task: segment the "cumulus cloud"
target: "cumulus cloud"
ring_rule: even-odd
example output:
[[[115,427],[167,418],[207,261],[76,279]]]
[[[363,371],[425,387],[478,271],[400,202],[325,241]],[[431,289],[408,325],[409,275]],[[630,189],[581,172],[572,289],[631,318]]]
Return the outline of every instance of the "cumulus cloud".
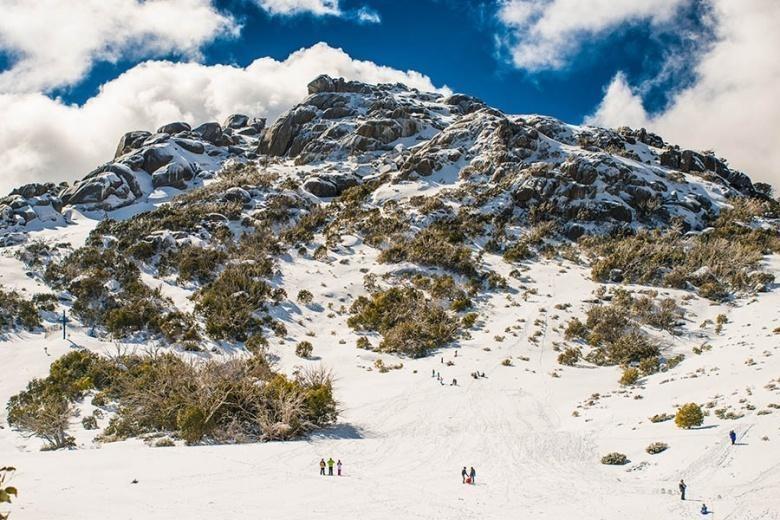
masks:
[[[0,194],[21,184],[37,181],[77,180],[97,165],[111,159],[119,138],[126,131],[143,129],[152,130],[165,123],[180,120],[196,124],[206,121],[221,120],[234,112],[273,119],[306,96],[308,82],[322,73],[369,82],[400,82],[427,91],[448,91],[436,88],[428,77],[414,71],[403,71],[352,58],[341,50],[321,43],[295,52],[282,61],[262,57],[244,68],[225,65],[208,66],[196,63],[175,63],[164,61],[147,61],[136,66],[101,87],[99,93],[81,106],[67,104],[39,93],[17,94],[0,94],[0,112],[4,116],[0,129]]]
[[[342,12],[339,5],[339,0],[255,0],[258,5],[269,13],[275,15],[292,15],[304,13],[310,13],[318,16],[329,15],[341,16]]]
[[[629,22],[646,21],[655,24],[667,22],[675,15],[681,5],[691,0],[503,0],[498,13],[499,20],[509,30],[504,42],[509,49],[515,66],[531,71],[562,68],[588,39]]]
[[[717,36],[715,43],[693,65],[696,79],[693,84],[674,94],[668,106],[658,114],[648,114],[643,105],[640,85],[632,87],[623,74],[616,75],[607,89],[601,104],[587,122],[608,126],[627,125],[652,129],[669,141],[693,148],[714,150],[728,159],[731,165],[747,172],[753,179],[771,183],[780,189],[780,98],[780,62],[777,58],[777,51],[780,47],[780,33],[776,28],[780,20],[780,4],[774,0],[712,0]]]
[[[130,0],[0,0],[0,48],[11,57],[12,67],[0,73],[0,92],[22,92],[43,91],[75,84],[82,80],[94,64],[100,61],[115,62],[120,59],[135,59],[174,54],[196,59],[202,45],[218,37],[237,34],[240,28],[231,17],[221,13],[213,7],[210,0],[160,0],[152,1]]]

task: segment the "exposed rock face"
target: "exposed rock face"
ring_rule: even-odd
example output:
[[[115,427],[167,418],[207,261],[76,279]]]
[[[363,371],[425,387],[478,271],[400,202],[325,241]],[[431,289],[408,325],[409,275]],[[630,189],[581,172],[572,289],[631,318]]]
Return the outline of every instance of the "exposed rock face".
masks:
[[[145,199],[157,188],[190,189],[218,176],[225,162],[258,162],[261,168],[303,179],[302,189],[317,197],[332,198],[369,178],[381,177],[381,182],[426,184],[441,187],[455,205],[497,215],[510,225],[525,225],[531,220],[558,220],[565,236],[573,240],[585,233],[629,227],[667,226],[673,221],[685,228],[701,228],[716,215],[728,197],[757,194],[749,178],[709,152],[679,149],[648,130],[623,127],[616,129],[575,126],[544,116],[509,116],[475,98],[461,94],[424,93],[396,84],[371,85],[321,75],[308,85],[309,95],[266,128],[266,121],[241,114],[229,115],[222,124],[208,121],[192,129],[188,123],[176,122],[161,126],[156,133],[133,131],[121,136],[113,161],[101,166],[71,187],[28,184],[0,201],[0,229],[17,228],[58,214],[63,205],[80,205],[87,209],[113,209]],[[259,209],[263,188],[234,185],[216,200],[233,201]]]
[[[341,194],[347,188],[358,185],[359,181],[356,178],[348,176],[330,176],[326,177],[310,177],[305,180],[303,184],[303,188],[314,195],[323,198],[335,197]]]
[[[147,131],[134,131],[124,134],[120,139],[114,157],[118,157],[133,150],[140,148],[145,139],[146,139],[152,134]]]
[[[164,125],[157,129],[156,133],[166,133],[171,135],[176,134],[182,132],[187,132],[191,130],[190,124],[183,122],[173,122],[168,124]]]

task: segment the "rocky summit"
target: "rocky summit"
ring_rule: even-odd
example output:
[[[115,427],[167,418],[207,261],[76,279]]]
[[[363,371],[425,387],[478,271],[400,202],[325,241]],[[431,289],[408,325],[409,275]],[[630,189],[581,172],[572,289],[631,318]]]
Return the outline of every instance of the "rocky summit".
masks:
[[[744,173],[729,168],[726,161],[711,153],[682,149],[643,129],[608,129],[570,125],[549,117],[508,115],[468,95],[424,93],[400,84],[373,85],[321,76],[308,85],[309,96],[266,128],[265,119],[234,113],[221,123],[209,121],[193,128],[186,122],[170,122],[153,131],[133,130],[120,137],[115,156],[72,185],[26,185],[0,200],[0,228],[5,234],[65,224],[68,208],[107,212],[131,205],[145,203],[204,185],[218,178],[223,167],[232,163],[256,163],[265,168],[287,168],[287,174],[312,195],[325,201],[373,178],[398,186],[429,177],[448,192],[443,197],[516,222],[538,214],[565,222],[565,235],[573,239],[585,233],[603,233],[619,227],[657,227],[677,223],[687,229],[702,229],[730,197],[761,195]]]

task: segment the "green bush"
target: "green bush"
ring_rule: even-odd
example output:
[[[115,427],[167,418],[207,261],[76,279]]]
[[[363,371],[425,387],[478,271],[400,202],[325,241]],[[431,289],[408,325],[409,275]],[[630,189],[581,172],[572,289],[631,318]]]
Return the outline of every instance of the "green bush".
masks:
[[[303,289],[298,292],[297,297],[298,302],[304,305],[310,305],[313,301],[313,295],[309,290]]]
[[[695,403],[687,403],[679,408],[674,419],[676,424],[679,428],[688,429],[696,426],[700,426],[703,422],[704,416],[700,406]]]
[[[471,250],[461,244],[463,236],[449,229],[444,224],[440,226],[432,225],[416,234],[413,238],[400,240],[383,251],[378,258],[379,262],[386,263],[397,263],[405,261],[428,266],[437,266],[461,274],[473,277],[477,275],[477,267],[471,255]]]
[[[306,341],[301,341],[296,345],[295,352],[296,356],[303,358],[309,358],[313,351],[313,346],[310,342]]]
[[[23,299],[16,291],[6,291],[0,285],[0,332],[11,330],[21,327],[29,331],[31,331],[41,326],[38,308],[35,302]]]

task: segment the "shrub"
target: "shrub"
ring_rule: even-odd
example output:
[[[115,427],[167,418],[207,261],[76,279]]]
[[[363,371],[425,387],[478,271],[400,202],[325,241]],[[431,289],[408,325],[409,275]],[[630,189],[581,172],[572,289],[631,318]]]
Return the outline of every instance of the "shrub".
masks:
[[[98,428],[97,419],[94,415],[90,415],[82,418],[82,425],[85,430],[94,430]]]
[[[21,327],[29,331],[33,330],[41,325],[38,309],[35,303],[24,299],[15,291],[5,291],[0,285],[0,332]]]
[[[658,423],[667,421],[673,419],[674,417],[673,415],[665,413],[660,413],[662,414],[656,414],[649,418],[649,420],[653,423]]]
[[[39,437],[47,443],[44,449],[54,450],[72,446],[74,441],[67,433],[69,421],[73,413],[73,409],[68,400],[62,394],[57,394],[55,389],[46,385],[46,381],[34,380],[28,385],[27,390],[9,400],[8,409],[8,421],[10,425],[21,430],[27,437]]]
[[[444,222],[437,225],[432,225],[419,232],[412,239],[403,239],[393,244],[379,255],[378,260],[384,263],[395,263],[406,261],[423,265],[436,266],[469,276],[477,276],[477,270],[476,265],[472,259],[471,250],[459,243],[463,240],[462,234],[450,228]]]
[[[371,350],[371,344],[367,337],[363,336],[359,337],[356,344],[357,348],[362,349]]]
[[[303,289],[298,292],[297,297],[298,302],[304,305],[310,305],[313,300],[313,296],[311,292],[305,289]]]
[[[645,451],[649,454],[657,454],[662,452],[668,449],[668,444],[661,442],[654,442],[647,446]]]
[[[639,377],[639,370],[636,368],[626,368],[623,373],[619,381],[620,384],[626,386],[634,385],[638,381]]]
[[[155,448],[156,447],[171,447],[175,446],[175,443],[171,438],[167,437],[163,437],[159,439],[154,443]]]
[[[309,358],[313,351],[313,346],[310,342],[306,341],[302,341],[297,344],[295,349],[295,353],[298,357],[305,358]]]
[[[606,455],[601,458],[601,463],[605,465],[624,465],[630,462],[626,456],[627,455],[617,452],[613,452]]]
[[[588,332],[588,328],[580,320],[576,318],[572,318],[568,323],[565,332],[565,337],[570,340],[577,338],[581,338],[586,339]]]
[[[361,295],[353,304],[350,310],[352,314],[348,320],[348,325],[354,329],[378,331],[384,336],[379,346],[379,351],[398,352],[415,357],[425,356],[432,350],[443,346],[453,339],[457,330],[457,322],[447,314],[444,310],[427,299],[423,293],[413,288],[394,288],[371,295],[370,299]]]
[[[511,359],[507,358],[501,362],[502,366],[511,366],[513,365]]]
[[[695,403],[687,403],[679,408],[675,416],[675,423],[679,428],[688,429],[696,426],[700,426],[703,422],[704,416],[702,411],[699,405]]]
[[[658,372],[660,368],[660,359],[657,357],[646,357],[639,362],[638,367],[642,375],[647,376]]]
[[[581,356],[581,351],[577,348],[567,347],[558,357],[559,364],[570,366],[574,366],[580,360]]]
[[[10,467],[0,467],[0,504],[11,502],[11,496],[16,497],[18,493],[17,489],[15,487],[6,485],[6,481],[10,474],[14,472],[16,468]],[[6,520],[9,518],[7,514],[0,513],[0,520]]]

